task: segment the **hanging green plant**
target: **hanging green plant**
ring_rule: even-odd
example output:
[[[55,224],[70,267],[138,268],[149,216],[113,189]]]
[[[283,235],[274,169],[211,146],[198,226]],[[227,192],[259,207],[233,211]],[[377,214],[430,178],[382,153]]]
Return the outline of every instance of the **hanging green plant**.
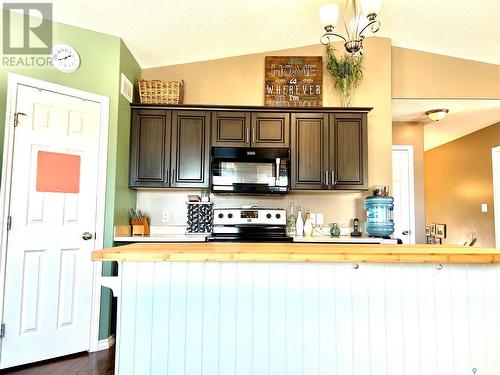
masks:
[[[353,92],[359,85],[363,79],[364,59],[364,55],[346,54],[338,58],[335,56],[334,49],[328,45],[326,46],[327,58],[326,68],[334,80],[334,87],[340,92],[342,104],[345,107],[351,107],[351,99]]]

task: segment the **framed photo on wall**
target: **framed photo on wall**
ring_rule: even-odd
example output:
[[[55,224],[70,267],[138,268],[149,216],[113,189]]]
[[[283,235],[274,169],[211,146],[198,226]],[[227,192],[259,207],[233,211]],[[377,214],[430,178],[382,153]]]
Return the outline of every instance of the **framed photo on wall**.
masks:
[[[436,224],[436,237],[439,238],[446,238],[446,224]]]

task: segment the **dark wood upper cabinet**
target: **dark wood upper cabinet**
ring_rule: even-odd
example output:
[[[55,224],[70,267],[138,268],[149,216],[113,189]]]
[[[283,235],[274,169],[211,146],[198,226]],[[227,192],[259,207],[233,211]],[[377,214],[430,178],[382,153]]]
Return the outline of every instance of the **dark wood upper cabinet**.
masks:
[[[213,112],[212,117],[212,145],[220,147],[250,147],[250,112]]]
[[[336,114],[330,114],[329,128],[330,150],[329,154],[330,178],[330,186],[334,189],[351,189],[355,190],[366,189],[368,184],[367,177],[368,172],[367,167],[367,118],[366,114],[347,113],[340,113]]]
[[[269,113],[261,112],[263,113],[256,112],[258,113],[252,113],[251,119],[251,143],[252,147],[289,147],[290,123],[290,118],[288,113]]]
[[[209,181],[209,177],[210,137],[210,112],[204,111],[173,111],[172,118],[171,171],[171,187],[208,187]]]
[[[129,185],[132,187],[168,187],[169,183],[169,178],[171,125],[171,112],[162,110],[144,109],[132,111],[132,114]]]
[[[282,108],[188,105],[132,105],[129,185],[133,188],[209,188],[210,147],[253,147],[290,148],[291,160],[291,190],[323,190],[327,189],[350,190],[366,190],[368,186],[367,115],[371,108]]]
[[[290,145],[292,169],[291,178],[291,189],[324,189],[327,183],[326,178],[328,158],[328,143],[326,142],[328,130],[328,114],[316,113],[293,113],[291,119],[291,145]]]

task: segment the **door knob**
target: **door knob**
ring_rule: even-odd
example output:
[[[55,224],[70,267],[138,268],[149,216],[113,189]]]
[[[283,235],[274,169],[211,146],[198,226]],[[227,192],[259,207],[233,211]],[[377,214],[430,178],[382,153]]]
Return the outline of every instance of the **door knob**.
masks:
[[[402,235],[407,235],[410,233],[408,232],[410,231],[406,230],[402,232]]]
[[[84,232],[82,235],[82,239],[85,240],[89,240],[93,238],[93,235],[89,232]]]

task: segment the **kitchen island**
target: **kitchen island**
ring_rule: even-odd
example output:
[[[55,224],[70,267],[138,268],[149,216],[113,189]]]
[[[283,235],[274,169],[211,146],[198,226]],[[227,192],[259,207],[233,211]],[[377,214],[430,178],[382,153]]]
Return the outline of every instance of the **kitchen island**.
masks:
[[[116,371],[118,375],[133,374],[273,374],[437,374],[441,375],[470,374],[500,374],[500,265],[500,250],[457,246],[421,245],[351,245],[304,243],[138,243],[92,252],[92,260],[115,260],[119,262],[119,277],[103,279],[103,284],[110,286],[118,297],[118,317]]]

